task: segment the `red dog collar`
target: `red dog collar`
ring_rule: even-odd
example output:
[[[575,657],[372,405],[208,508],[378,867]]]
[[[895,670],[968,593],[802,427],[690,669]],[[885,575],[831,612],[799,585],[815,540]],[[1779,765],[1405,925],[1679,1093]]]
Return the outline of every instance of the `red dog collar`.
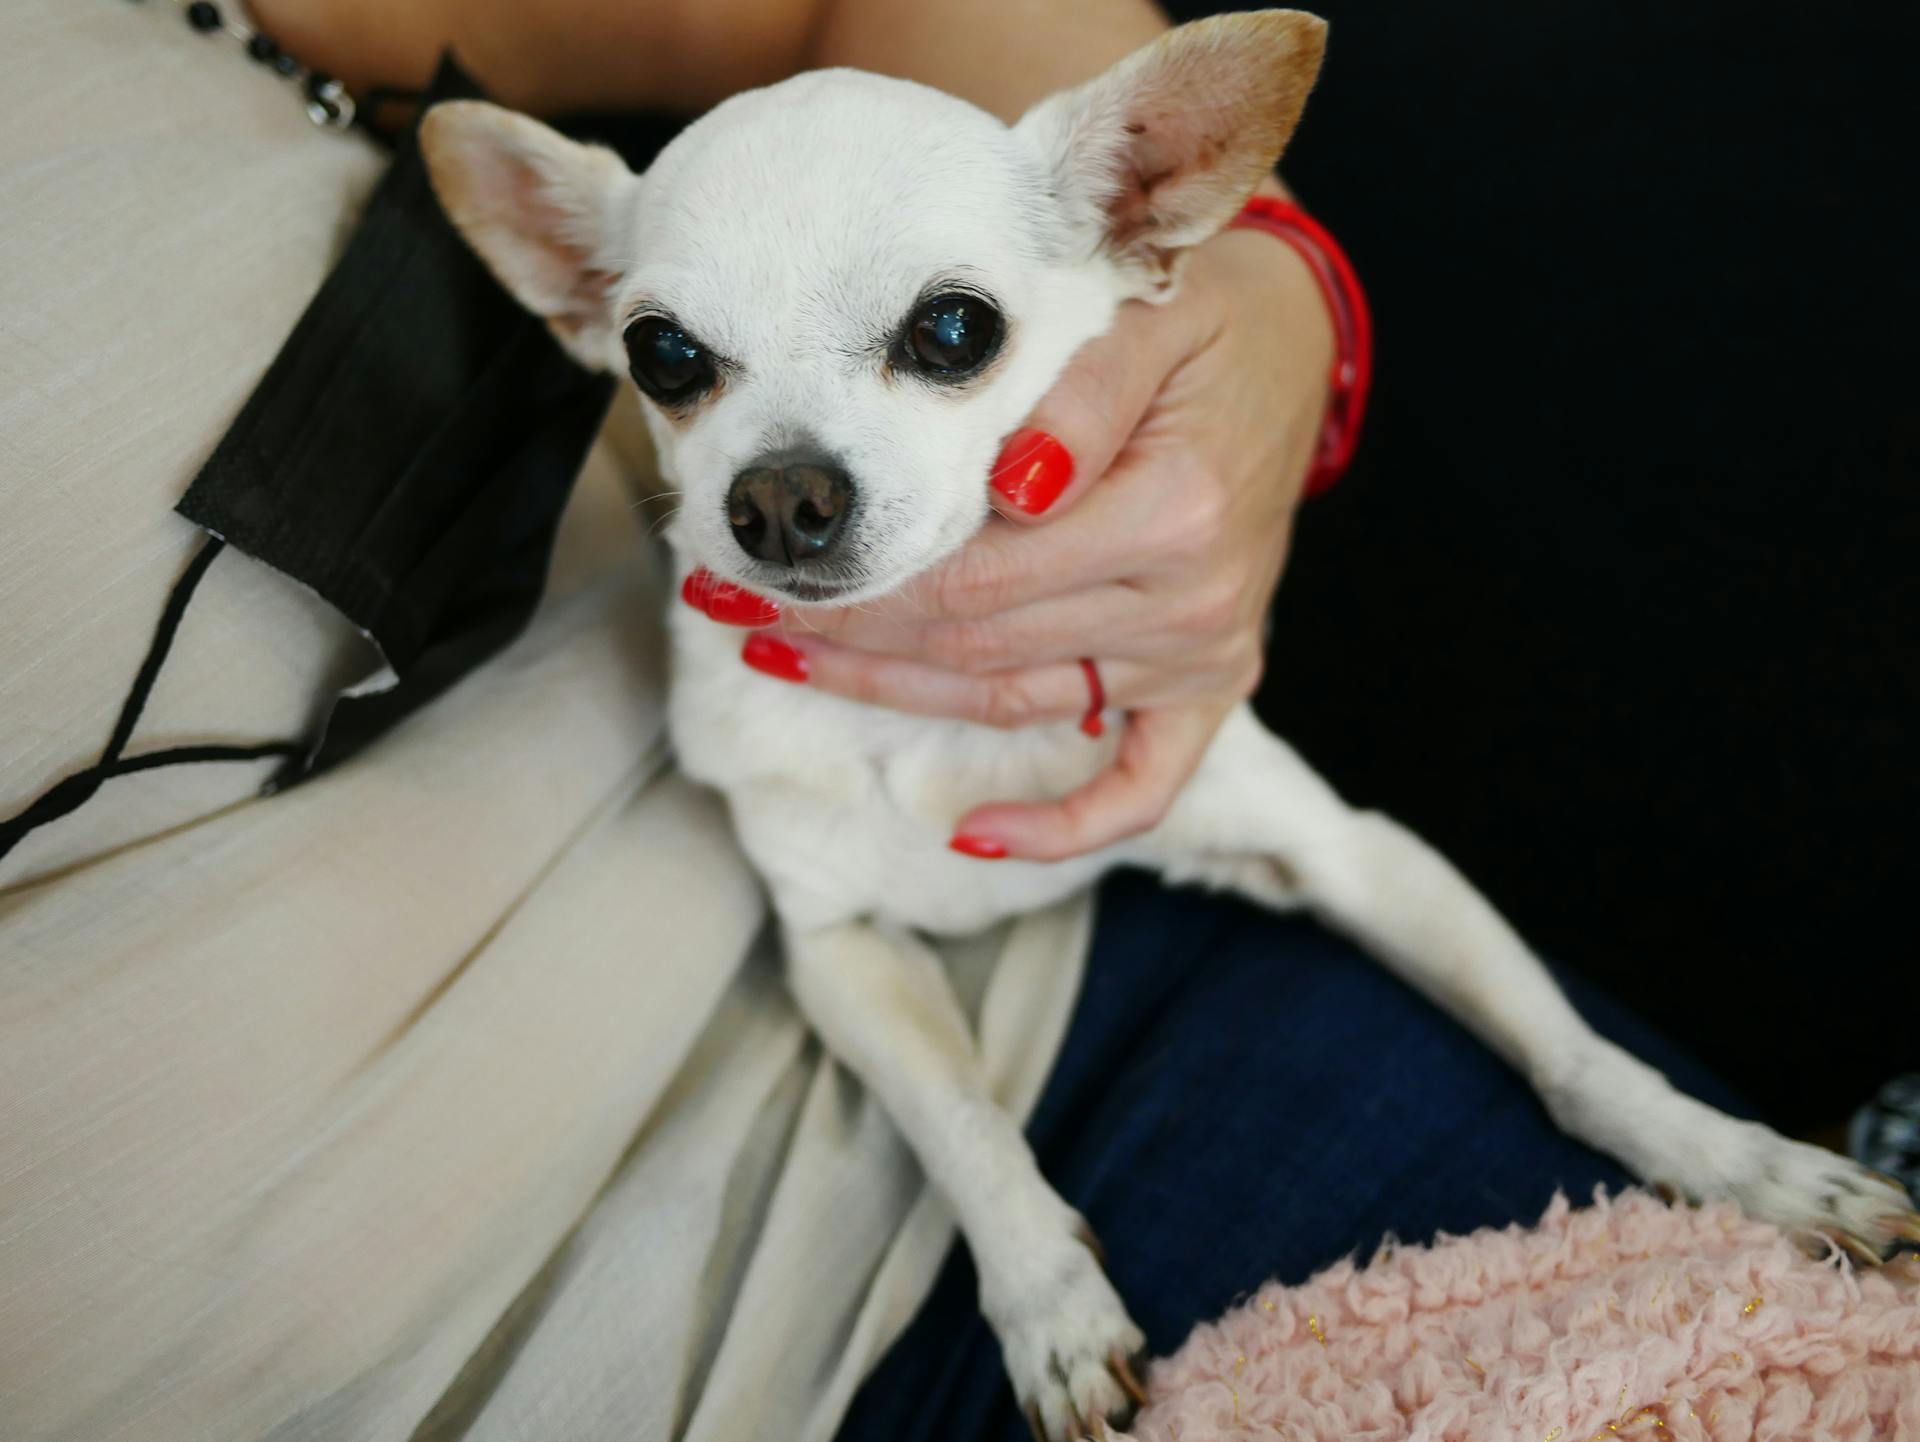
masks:
[[[1331,487],[1347,469],[1356,447],[1370,392],[1373,366],[1372,316],[1356,273],[1343,250],[1326,229],[1293,202],[1265,196],[1253,197],[1228,227],[1263,229],[1287,243],[1307,262],[1333,317],[1337,350],[1329,378],[1329,394],[1320,440],[1305,482],[1304,495],[1311,497]]]

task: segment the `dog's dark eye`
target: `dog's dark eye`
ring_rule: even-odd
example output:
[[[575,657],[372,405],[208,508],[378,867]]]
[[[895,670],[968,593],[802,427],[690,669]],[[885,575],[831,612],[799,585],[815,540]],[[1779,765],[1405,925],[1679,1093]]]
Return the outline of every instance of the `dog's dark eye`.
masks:
[[[680,327],[664,317],[648,316],[635,321],[624,333],[632,376],[643,391],[657,402],[672,405],[690,400],[713,385],[715,374],[713,361],[703,347]]]
[[[959,293],[938,295],[924,303],[911,319],[905,338],[906,350],[923,369],[941,378],[959,378],[979,368],[996,350],[1003,330],[1000,314],[980,297]]]

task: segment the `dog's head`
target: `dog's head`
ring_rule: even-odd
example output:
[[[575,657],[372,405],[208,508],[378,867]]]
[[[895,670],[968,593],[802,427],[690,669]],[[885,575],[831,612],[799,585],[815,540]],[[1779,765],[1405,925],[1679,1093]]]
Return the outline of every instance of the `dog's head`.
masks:
[[[1107,328],[1120,301],[1170,296],[1185,253],[1227,223],[1282,152],[1319,66],[1325,24],[1299,11],[1231,15],[1179,28],[1089,83],[1045,100],[1010,128],[974,106],[923,86],[854,71],[815,72],[728,100],[680,134],[640,176],[607,150],[574,143],[526,117],[473,101],[436,106],[422,123],[422,148],[442,205],[492,271],[587,366],[628,370],[644,395],[664,477],[680,491],[673,543],[714,574],[783,600],[847,602],[887,592],[952,553],[987,517],[987,472],[999,448],[1083,343]]]

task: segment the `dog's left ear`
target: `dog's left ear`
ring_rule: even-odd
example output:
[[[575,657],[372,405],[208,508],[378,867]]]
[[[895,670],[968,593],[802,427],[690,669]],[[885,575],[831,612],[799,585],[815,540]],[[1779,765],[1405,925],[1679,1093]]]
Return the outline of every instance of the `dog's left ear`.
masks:
[[[433,107],[421,121],[420,144],[432,185],[450,219],[507,290],[526,308],[544,319],[567,350],[591,369],[608,370],[621,365],[611,306],[613,292],[628,261],[623,252],[637,204],[638,177],[609,149],[576,143],[527,117],[481,101],[449,101]]]
[[[1270,10],[1217,16],[1176,28],[1085,85],[1052,96],[1029,111],[1014,128],[1041,153],[1076,243],[1107,250],[1143,299],[1171,296],[1184,252],[1226,226],[1281,155],[1316,77],[1325,45],[1326,22],[1302,11]]]

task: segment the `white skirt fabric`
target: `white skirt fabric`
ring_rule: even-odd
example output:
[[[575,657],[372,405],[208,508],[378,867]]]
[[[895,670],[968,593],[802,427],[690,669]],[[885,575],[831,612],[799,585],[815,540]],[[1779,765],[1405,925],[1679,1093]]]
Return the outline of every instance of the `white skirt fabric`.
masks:
[[[882,1112],[812,1041],[783,990],[759,891],[714,800],[676,774],[663,739],[662,575],[631,494],[645,459],[602,438],[563,525],[548,600],[514,647],[340,771],[271,801],[253,795],[269,763],[173,768],[120,779],[0,860],[0,1438],[8,1442],[236,1442],[466,1438],[482,1442],[829,1437],[858,1382],[928,1290],[954,1229]],[[325,274],[382,164],[364,139],[314,131],[289,87],[166,7],[90,0],[11,0],[0,12],[0,817],[98,755],[165,597],[201,537],[171,509]],[[130,751],[301,734],[331,691],[375,664],[352,627],[298,587],[230,550],[208,572]],[[1024,1116],[1058,1050],[1084,962],[1090,911],[1083,899],[950,952],[1001,1099]]]

